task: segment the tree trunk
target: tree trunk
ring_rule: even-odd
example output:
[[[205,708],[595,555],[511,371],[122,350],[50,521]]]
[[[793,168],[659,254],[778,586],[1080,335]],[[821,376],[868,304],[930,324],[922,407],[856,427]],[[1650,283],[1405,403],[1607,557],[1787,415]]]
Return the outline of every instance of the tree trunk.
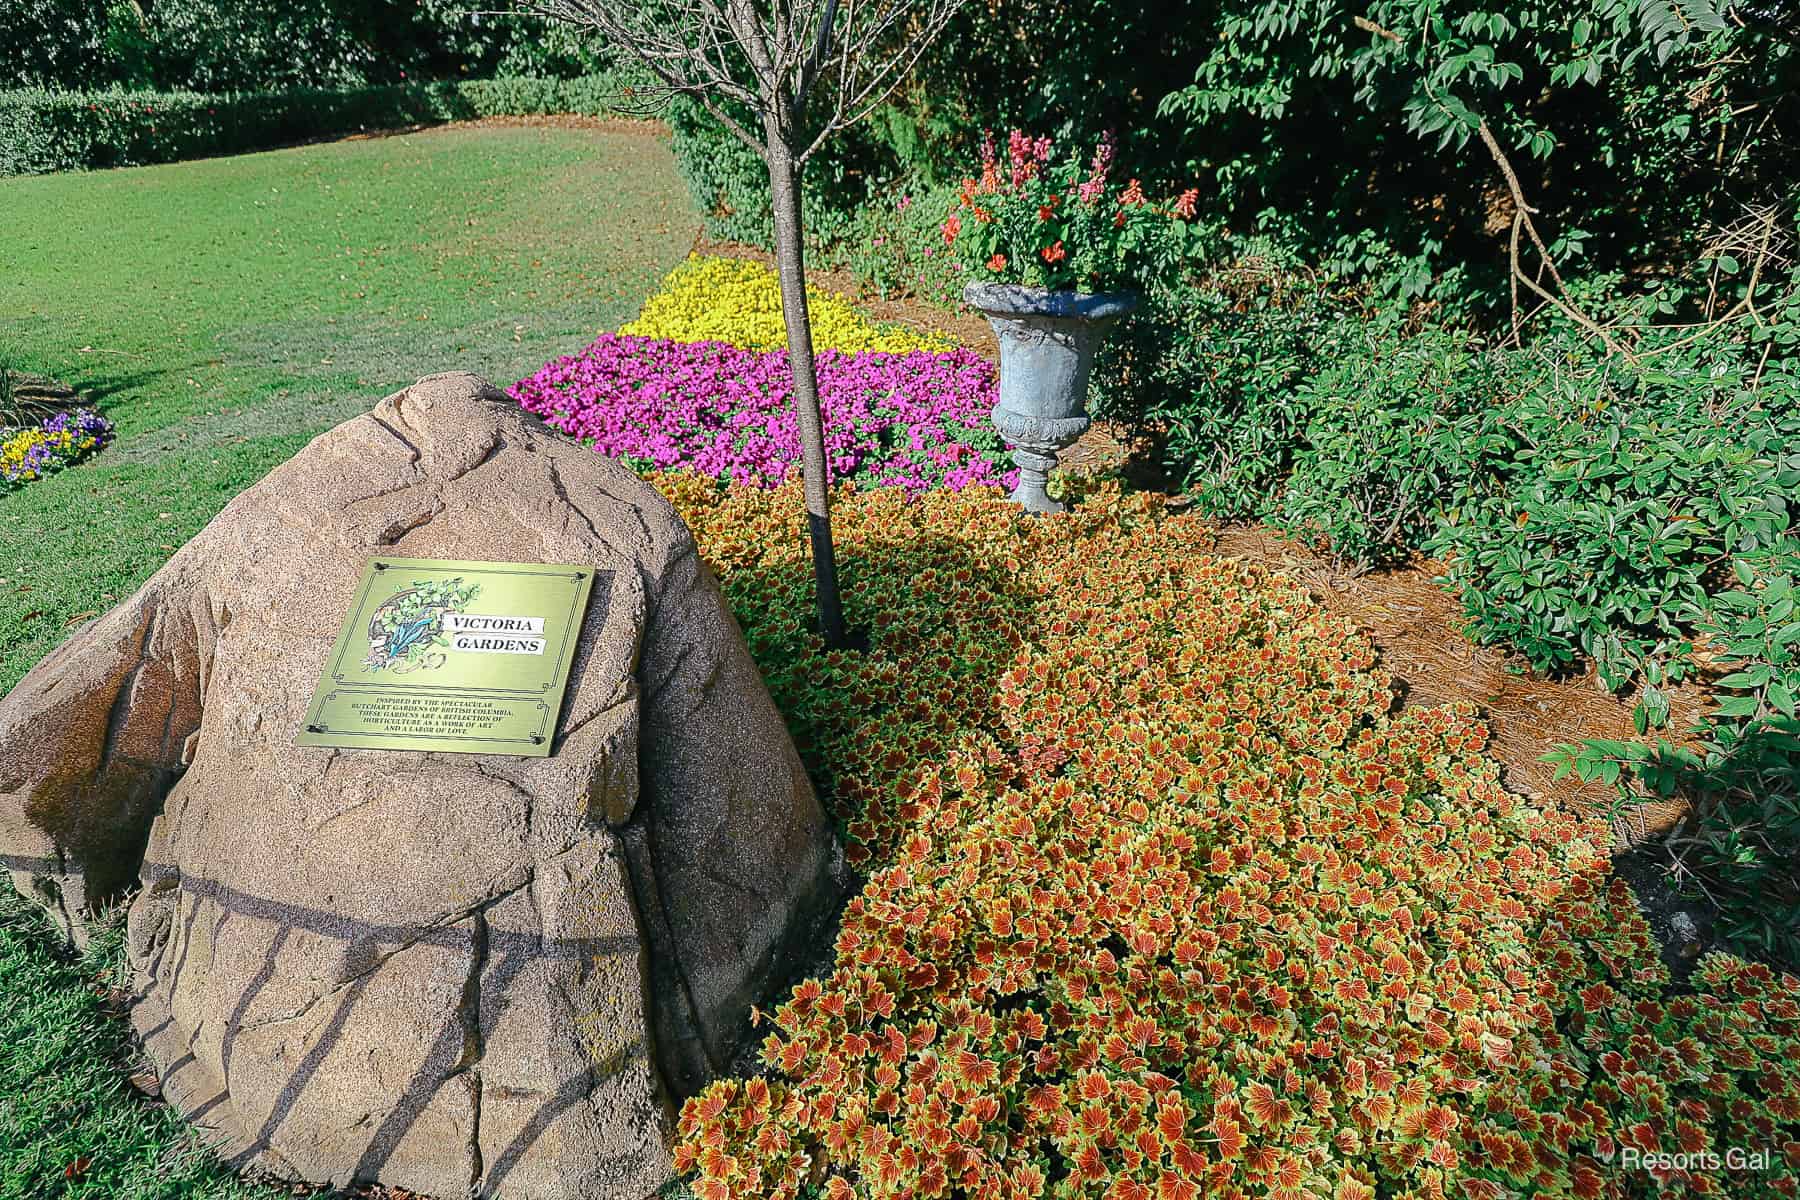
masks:
[[[777,263],[802,456],[804,488],[816,585],[819,628],[827,647],[844,648],[849,644],[840,600],[829,512],[829,479],[806,294],[800,188],[800,169],[785,145],[771,135],[768,155]]]

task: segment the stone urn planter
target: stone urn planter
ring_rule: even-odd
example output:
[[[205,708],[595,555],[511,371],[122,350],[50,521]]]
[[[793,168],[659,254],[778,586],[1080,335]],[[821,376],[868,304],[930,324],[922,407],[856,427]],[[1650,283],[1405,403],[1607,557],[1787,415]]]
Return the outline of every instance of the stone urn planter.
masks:
[[[999,400],[990,417],[995,427],[1011,446],[1021,476],[1011,498],[1032,513],[1060,512],[1068,506],[1046,494],[1046,483],[1060,452],[1073,444],[1091,423],[1085,408],[1088,380],[1095,353],[1115,322],[1135,309],[1140,299],[1135,292],[1085,293],[977,281],[964,288],[963,300],[990,320],[999,342]]]

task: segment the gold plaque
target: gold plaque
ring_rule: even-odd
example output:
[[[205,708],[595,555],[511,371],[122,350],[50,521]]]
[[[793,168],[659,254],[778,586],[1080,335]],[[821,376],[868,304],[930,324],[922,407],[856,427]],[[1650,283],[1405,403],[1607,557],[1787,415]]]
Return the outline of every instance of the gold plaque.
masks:
[[[426,560],[382,557],[368,563],[297,740],[300,745],[348,748],[548,756],[552,749],[563,693],[597,570],[588,566]]]

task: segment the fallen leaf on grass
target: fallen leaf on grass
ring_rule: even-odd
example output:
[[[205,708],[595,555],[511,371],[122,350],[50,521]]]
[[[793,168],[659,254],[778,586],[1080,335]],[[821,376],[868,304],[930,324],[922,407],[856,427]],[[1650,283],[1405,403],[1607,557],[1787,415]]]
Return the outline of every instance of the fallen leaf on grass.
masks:
[[[76,614],[65,621],[65,627],[72,626],[83,621],[97,617],[100,613],[96,610],[91,610]]]

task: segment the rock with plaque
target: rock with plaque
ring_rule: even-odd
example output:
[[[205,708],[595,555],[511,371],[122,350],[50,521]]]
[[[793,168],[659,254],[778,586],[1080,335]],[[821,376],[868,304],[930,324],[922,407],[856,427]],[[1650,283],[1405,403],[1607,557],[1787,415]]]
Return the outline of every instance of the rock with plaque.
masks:
[[[160,1074],[163,1093],[239,1162],[319,1185],[374,1181],[427,1194],[583,1200],[650,1195],[668,1179],[671,1108],[747,1045],[749,1011],[792,966],[835,895],[836,858],[825,818],[718,588],[673,509],[631,471],[555,435],[475,376],[427,378],[323,436],[238,498],[126,601],[73,634],[0,702],[0,852],[17,886],[80,941],[96,908],[132,889],[127,944],[136,976],[132,1020]]]

